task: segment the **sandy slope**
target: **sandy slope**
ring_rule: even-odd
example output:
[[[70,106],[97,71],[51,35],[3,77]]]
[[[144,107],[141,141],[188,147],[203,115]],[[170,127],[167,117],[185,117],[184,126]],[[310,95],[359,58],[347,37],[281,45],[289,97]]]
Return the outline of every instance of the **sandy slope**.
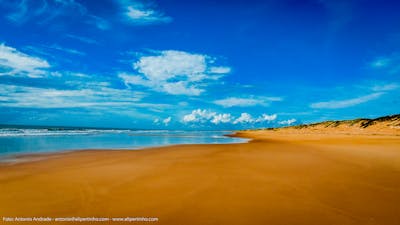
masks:
[[[273,129],[274,131],[278,131],[282,133],[309,134],[354,134],[358,135],[362,134],[369,135],[395,135],[400,136],[400,114],[395,115],[387,116],[372,119],[356,119],[352,120],[332,121],[326,121],[318,123],[294,126],[284,127],[286,128]]]
[[[400,136],[374,136],[297,134],[272,131],[240,132],[241,136],[255,138],[255,140],[245,144],[207,145],[183,145],[139,151],[81,151],[63,154],[43,160],[12,165],[0,165],[0,216],[48,216],[52,217],[63,216],[133,217],[141,216],[158,217],[160,222],[149,222],[145,224],[267,224],[271,225],[280,224],[321,224],[378,224],[400,224]],[[11,222],[4,224],[17,224]]]

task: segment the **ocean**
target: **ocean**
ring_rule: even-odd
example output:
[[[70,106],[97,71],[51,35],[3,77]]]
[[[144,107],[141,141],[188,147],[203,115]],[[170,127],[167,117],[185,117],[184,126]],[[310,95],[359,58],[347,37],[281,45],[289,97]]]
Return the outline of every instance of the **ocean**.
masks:
[[[90,128],[51,127],[15,126],[0,126],[0,157],[8,157],[21,154],[41,153],[62,151],[69,150],[94,149],[139,149],[149,147],[163,146],[179,144],[211,144],[238,143],[247,142],[245,139],[227,137],[223,135],[233,133],[230,131],[207,131],[153,130],[114,129]]]

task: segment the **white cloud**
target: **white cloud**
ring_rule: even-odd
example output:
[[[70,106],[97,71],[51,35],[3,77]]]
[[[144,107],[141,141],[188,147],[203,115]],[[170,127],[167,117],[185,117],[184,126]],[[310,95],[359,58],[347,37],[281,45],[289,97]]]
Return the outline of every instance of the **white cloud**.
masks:
[[[179,82],[171,83],[165,83],[163,87],[165,91],[166,92],[170,94],[177,95],[192,95],[197,96],[201,94],[204,90],[196,87],[197,86],[191,85],[189,86],[186,82],[182,81],[177,81]]]
[[[183,120],[181,120],[185,123],[207,123],[209,122],[215,124],[223,123],[227,123],[231,121],[232,120],[232,116],[230,114],[226,113],[222,114],[218,114],[218,113],[206,110],[196,109],[198,110],[193,110],[190,114],[184,115]]]
[[[210,67],[209,72],[212,73],[219,74],[223,74],[230,73],[231,72],[231,68],[229,67],[219,66],[221,67]]]
[[[247,113],[243,113],[238,117],[236,118],[229,113],[219,113],[203,109],[197,109],[188,114],[183,116],[182,122],[187,123],[195,123],[200,124],[211,123],[216,125],[221,123],[242,124],[260,124],[266,122],[270,122],[276,120],[277,116],[275,113],[270,115],[266,114],[262,114],[259,118],[253,118],[251,114]]]
[[[131,84],[137,85],[148,86],[151,84],[146,80],[145,80],[141,77],[137,75],[132,75],[125,73],[121,73],[117,76],[122,79],[127,86]]]
[[[163,23],[168,23],[172,21],[172,18],[168,16],[164,15],[164,13],[155,9],[154,5],[150,6],[148,3],[146,6],[144,2],[142,2],[131,0],[119,0],[120,5],[122,6],[124,15],[126,19],[127,20],[131,23],[138,25],[143,25]]]
[[[225,123],[231,122],[232,118],[231,114],[225,113],[223,114],[216,114],[212,119],[210,122],[214,124]]]
[[[205,91],[204,87],[207,81],[218,79],[221,76],[207,73],[208,69],[213,63],[209,56],[205,55],[188,53],[188,52],[169,50],[160,52],[156,55],[152,56],[141,56],[138,61],[133,64],[134,69],[139,73],[136,75],[132,75],[125,73],[120,73],[119,77],[123,80],[126,85],[138,85],[148,87],[156,91],[163,92],[174,95],[188,95],[197,96]]]
[[[195,109],[197,110],[193,110],[190,114],[188,114],[183,117],[183,122],[187,123],[190,122],[206,122],[215,117],[217,114],[216,112],[212,112],[204,109]]]
[[[164,119],[163,122],[165,126],[169,126],[168,125],[171,121],[171,117],[168,117]]]
[[[253,118],[249,113],[241,113],[240,117],[233,121],[233,124],[244,123],[257,123],[270,122],[276,120],[277,116],[276,114],[270,114],[272,115],[264,114],[263,114],[257,118]]]
[[[373,89],[371,90],[379,92],[382,91],[390,91],[395,90],[400,88],[400,85],[396,83],[388,83],[390,84],[376,85],[371,88]]]
[[[193,112],[190,114],[184,115],[183,119],[182,121],[186,123],[192,122],[196,122],[198,120],[195,114]]]
[[[290,125],[296,122],[298,120],[294,119],[290,119],[286,120],[280,121],[278,123],[282,125]]]
[[[278,97],[264,97],[252,98],[254,97],[248,98],[244,98],[230,97],[228,98],[214,101],[215,104],[220,105],[224,107],[247,107],[251,106],[262,105],[266,106],[267,105],[272,101],[281,101],[282,99]]]
[[[188,52],[178,51],[169,50],[167,51],[162,51],[161,54],[154,56],[147,56],[141,57],[139,61],[134,64],[134,68],[145,75],[149,80],[162,81],[173,78],[180,75],[186,76],[190,80],[198,80],[198,76],[199,77],[203,76],[206,69],[206,58],[204,55],[187,53]]]
[[[144,93],[111,88],[101,82],[97,84],[95,83],[86,84],[81,88],[72,90],[64,89],[43,88],[20,86],[0,84],[0,107],[34,108],[58,108],[97,107],[108,108],[112,107],[125,108],[133,108],[137,107],[142,108],[149,108],[153,107],[164,108],[170,106],[163,104],[142,103],[141,100],[145,95]]]
[[[335,100],[323,102],[312,103],[310,106],[311,108],[322,109],[330,109],[345,108],[353,106],[370,101],[378,98],[385,93],[382,92],[379,92],[371,94],[355,98],[343,100]]]
[[[233,123],[235,124],[240,123],[253,123],[255,121],[250,114],[246,113],[241,113],[240,117],[236,119]]]
[[[262,114],[262,116],[257,119],[257,122],[263,122],[265,121],[269,122],[273,121],[277,119],[277,114],[272,114],[270,115],[266,114]]]
[[[0,75],[16,75],[32,77],[42,77],[45,73],[45,69],[49,68],[50,64],[45,60],[38,57],[31,56],[21,52],[14,48],[7,46],[4,44],[0,44],[0,68],[2,68],[2,71],[0,71]]]

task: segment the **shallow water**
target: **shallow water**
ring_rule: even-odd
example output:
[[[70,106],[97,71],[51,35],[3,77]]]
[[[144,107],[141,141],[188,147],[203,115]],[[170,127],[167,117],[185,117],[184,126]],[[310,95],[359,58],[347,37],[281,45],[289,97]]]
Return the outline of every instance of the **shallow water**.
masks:
[[[178,144],[211,144],[234,143],[246,142],[245,139],[234,138],[222,136],[233,132],[227,131],[179,131],[157,130],[133,130],[89,129],[39,128],[0,128],[0,156],[6,156],[18,154],[51,152],[80,149],[138,149],[148,147],[162,146]]]

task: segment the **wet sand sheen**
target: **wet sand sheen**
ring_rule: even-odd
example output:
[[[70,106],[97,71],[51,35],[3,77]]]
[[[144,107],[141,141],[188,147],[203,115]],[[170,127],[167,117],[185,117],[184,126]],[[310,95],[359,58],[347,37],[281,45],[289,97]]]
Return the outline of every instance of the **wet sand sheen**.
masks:
[[[0,165],[0,216],[17,216],[28,217],[39,216],[62,217],[74,216],[121,217],[159,217],[159,224],[361,224],[400,224],[400,136],[365,135],[361,136],[341,135],[303,135],[248,131],[238,135],[255,139],[251,142],[243,144],[201,145],[185,145],[156,148],[140,151],[77,151],[42,160],[12,165]]]

